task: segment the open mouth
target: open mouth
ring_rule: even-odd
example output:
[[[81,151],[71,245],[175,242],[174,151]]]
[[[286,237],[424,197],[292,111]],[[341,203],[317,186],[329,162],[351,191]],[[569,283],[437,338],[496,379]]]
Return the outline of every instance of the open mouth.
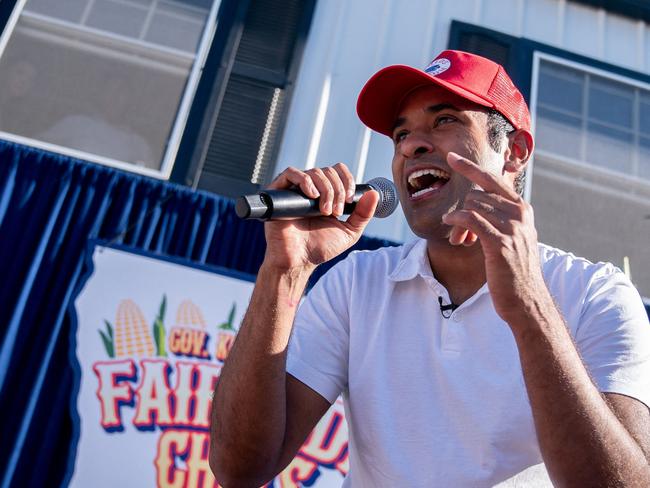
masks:
[[[408,187],[409,195],[413,198],[421,196],[425,194],[439,189],[446,184],[450,177],[449,173],[435,168],[429,168],[415,171],[408,176]]]

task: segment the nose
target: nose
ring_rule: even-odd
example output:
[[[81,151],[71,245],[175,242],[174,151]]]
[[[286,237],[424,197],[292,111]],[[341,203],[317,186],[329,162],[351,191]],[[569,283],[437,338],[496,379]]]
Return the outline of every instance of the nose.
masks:
[[[415,158],[420,156],[423,154],[427,154],[433,152],[434,148],[432,143],[427,137],[412,131],[401,143],[400,148],[404,156],[408,158]]]

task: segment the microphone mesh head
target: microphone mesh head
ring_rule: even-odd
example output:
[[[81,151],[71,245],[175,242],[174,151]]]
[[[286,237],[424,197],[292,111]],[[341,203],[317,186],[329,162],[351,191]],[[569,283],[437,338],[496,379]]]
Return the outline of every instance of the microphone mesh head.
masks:
[[[397,207],[399,202],[395,185],[392,181],[382,177],[376,177],[366,183],[379,193],[380,198],[374,216],[379,218],[383,218],[387,217],[393,213]]]

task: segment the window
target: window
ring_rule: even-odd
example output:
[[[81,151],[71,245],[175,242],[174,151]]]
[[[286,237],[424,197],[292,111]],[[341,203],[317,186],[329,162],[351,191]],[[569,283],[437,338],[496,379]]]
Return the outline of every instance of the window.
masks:
[[[536,147],[526,175],[526,197],[535,208],[535,223],[540,241],[575,253],[592,261],[609,261],[620,267],[629,261],[632,280],[642,295],[650,296],[650,248],[646,243],[650,221],[650,76],[596,60],[527,39],[514,37],[469,24],[453,21],[450,33],[450,47],[477,52],[502,63],[528,101],[533,119]]]
[[[518,38],[454,20],[450,34],[450,47],[477,53],[502,63],[527,99],[535,121],[536,155],[558,157],[568,162],[602,170],[604,174],[613,171],[646,183],[650,182],[650,84],[602,63],[522,38]],[[528,179],[527,196],[530,191],[532,174]]]
[[[220,0],[29,0],[16,3],[14,16],[18,16],[14,28],[6,28],[4,34],[8,41],[0,59],[0,95],[3,109],[0,115],[0,137],[160,177],[169,176],[182,128],[199,75],[200,61],[209,47],[210,33],[214,26]]]
[[[536,60],[538,86],[536,101],[536,132],[538,153],[559,156],[581,163],[620,173],[650,182],[650,85],[599,71],[592,68],[538,53]]]
[[[294,82],[316,0],[250,0],[250,6],[233,13],[235,37],[223,43],[229,46],[217,61],[207,60],[206,70],[214,65],[227,66],[229,71],[222,70],[219,94],[212,86],[207,87],[203,115],[191,118],[200,122],[183,140],[172,179],[203,189],[229,196],[252,192],[266,183],[272,174]],[[202,137],[194,137],[193,130]]]
[[[9,0],[13,5],[0,41],[0,138],[10,140],[232,196],[252,190],[265,183],[272,172],[290,96],[316,0]],[[0,17],[7,14],[7,3],[1,2]]]

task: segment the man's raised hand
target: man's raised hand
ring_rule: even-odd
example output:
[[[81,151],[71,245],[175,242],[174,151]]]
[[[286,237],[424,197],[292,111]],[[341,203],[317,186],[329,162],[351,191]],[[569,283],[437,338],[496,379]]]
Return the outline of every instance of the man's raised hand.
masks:
[[[471,190],[467,194],[462,208],[453,211],[443,217],[443,222],[460,229],[466,229],[478,237],[485,259],[486,277],[497,313],[510,324],[517,321],[528,308],[533,306],[540,291],[548,293],[543,278],[539,261],[537,236],[532,208],[506,181],[482,168],[473,162],[454,153],[450,152],[447,157],[448,165],[454,170],[482,188],[483,190]]]
[[[357,242],[374,213],[379,197],[376,191],[370,191],[363,195],[357,204],[353,213],[344,222],[338,219],[343,213],[344,204],[352,202],[355,188],[354,178],[345,164],[339,163],[333,166],[324,168],[314,168],[304,171],[291,167],[287,168],[269,185],[269,189],[285,189],[297,187],[309,198],[319,198],[319,206],[322,216],[318,217],[283,221],[269,221],[265,223],[265,232],[267,243],[267,250],[265,260],[270,265],[286,269],[303,268],[312,268],[340,254]]]

